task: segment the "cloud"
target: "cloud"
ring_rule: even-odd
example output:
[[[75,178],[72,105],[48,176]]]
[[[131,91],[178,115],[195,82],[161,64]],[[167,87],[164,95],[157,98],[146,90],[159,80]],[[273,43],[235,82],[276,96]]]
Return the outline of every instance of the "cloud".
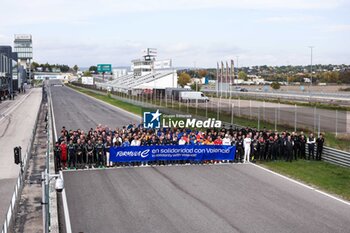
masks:
[[[350,30],[350,24],[340,24],[336,25],[332,25],[328,26],[327,31],[330,32],[349,32]]]
[[[275,23],[292,23],[309,22],[315,22],[315,21],[320,19],[320,17],[303,15],[294,15],[292,16],[276,16],[264,18],[260,20],[260,22]]]
[[[230,9],[234,10],[245,9],[252,10],[256,9],[261,10],[286,9],[306,9],[310,10],[325,9],[332,9],[340,6],[346,1],[342,0],[286,0],[282,1],[278,0],[247,0],[243,1],[239,0],[179,0],[175,1],[171,0],[135,0],[131,1],[115,0],[102,0],[98,1],[90,0],[57,0],[53,1],[41,0],[34,0],[30,1],[24,0],[3,0],[1,4],[2,9],[7,9],[0,14],[0,20],[4,26],[9,25],[18,25],[60,23],[68,23],[85,24],[94,17],[101,17],[116,14],[146,12],[179,11],[184,12],[184,11],[205,9]]]

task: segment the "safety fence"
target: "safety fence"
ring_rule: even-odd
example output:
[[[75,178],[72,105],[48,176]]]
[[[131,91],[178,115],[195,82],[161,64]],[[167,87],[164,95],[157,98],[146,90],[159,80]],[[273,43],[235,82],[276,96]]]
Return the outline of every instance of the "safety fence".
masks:
[[[28,162],[30,158],[30,154],[32,149],[33,144],[36,133],[37,124],[39,119],[40,111],[40,109],[37,114],[35,122],[26,151],[22,159],[22,165],[21,169],[17,178],[17,182],[16,182],[13,194],[11,199],[9,208],[5,216],[5,220],[2,227],[1,233],[5,233],[9,232],[9,230],[14,219],[18,202],[18,200],[21,194],[24,183],[24,179],[27,171],[28,166]],[[41,100],[40,106],[43,104],[43,100]]]

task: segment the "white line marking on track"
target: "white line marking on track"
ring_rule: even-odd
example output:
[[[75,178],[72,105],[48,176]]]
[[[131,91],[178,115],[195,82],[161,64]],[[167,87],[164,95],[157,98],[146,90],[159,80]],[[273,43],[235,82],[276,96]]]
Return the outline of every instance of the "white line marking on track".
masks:
[[[125,166],[100,168],[88,168],[80,169],[72,170],[74,169],[69,170],[67,169],[62,171],[65,172],[79,172],[86,171],[105,170],[111,170],[120,169],[133,168],[137,169],[138,168],[146,168],[155,167],[153,168],[162,167],[176,167],[195,166],[203,166],[201,167],[208,166],[230,166],[228,165],[235,166],[246,166],[249,164],[247,163],[218,163],[212,164],[178,164],[170,165],[172,164],[166,165],[150,165],[130,166]]]
[[[265,171],[280,177],[285,179],[289,181],[304,187],[308,189],[312,190],[323,195],[333,199],[349,206],[350,206],[350,202],[344,200],[340,198],[334,196],[318,189],[314,188],[310,186],[300,182],[288,177],[278,173],[270,170],[261,166],[260,166],[253,163],[249,163],[252,165]]]
[[[67,199],[65,188],[65,186],[62,192],[62,199],[64,212],[66,229],[66,233],[72,233],[70,218]],[[51,87],[50,89],[50,101],[52,118],[53,122],[53,126],[55,138],[55,142],[56,142],[58,138],[57,135],[56,125],[52,99],[51,92]],[[63,178],[63,174],[61,170],[60,173],[62,180]]]

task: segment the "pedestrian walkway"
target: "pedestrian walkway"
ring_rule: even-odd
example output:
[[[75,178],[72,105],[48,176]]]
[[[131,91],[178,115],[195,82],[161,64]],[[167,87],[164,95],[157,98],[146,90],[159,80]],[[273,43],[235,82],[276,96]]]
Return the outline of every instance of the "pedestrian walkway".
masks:
[[[0,104],[0,180],[0,226],[4,222],[5,216],[10,204],[11,197],[13,193],[16,180],[18,176],[20,169],[19,165],[14,165],[13,148],[16,146],[22,146],[22,155],[26,151],[28,146],[41,101],[42,95],[42,91],[39,87],[29,90],[28,89],[26,94],[17,96],[14,101],[5,101]]]
[[[47,108],[44,103],[41,107],[37,126],[36,133],[33,145],[26,175],[24,179],[24,185],[19,201],[18,209],[15,220],[14,227],[14,232],[39,232],[43,230],[42,217],[42,209],[41,200],[42,196],[41,177],[41,173],[45,168],[47,144],[46,124],[45,117]]]

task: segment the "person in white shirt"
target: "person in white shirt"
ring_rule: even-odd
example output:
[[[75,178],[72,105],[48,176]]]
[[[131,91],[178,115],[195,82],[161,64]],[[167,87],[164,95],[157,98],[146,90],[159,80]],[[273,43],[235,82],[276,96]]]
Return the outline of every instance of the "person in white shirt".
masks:
[[[180,140],[178,141],[178,145],[186,145],[186,141],[183,136],[182,136]]]
[[[222,145],[226,145],[230,146],[231,144],[231,139],[227,133],[222,141]]]
[[[141,142],[138,138],[138,136],[135,136],[131,143],[131,146],[140,146]]]
[[[118,141],[121,146],[122,142],[121,136],[120,138],[118,134],[116,134],[113,138],[112,142],[114,146],[117,141]]]
[[[249,162],[250,160],[251,144],[251,135],[250,132],[244,140],[244,158],[243,162],[246,163],[244,162]]]

